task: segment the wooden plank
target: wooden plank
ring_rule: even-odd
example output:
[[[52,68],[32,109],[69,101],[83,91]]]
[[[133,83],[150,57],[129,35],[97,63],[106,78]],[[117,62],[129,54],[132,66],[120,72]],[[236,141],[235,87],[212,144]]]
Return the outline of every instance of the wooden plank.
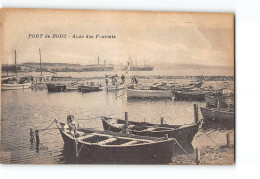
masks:
[[[120,145],[121,146],[125,146],[134,144],[138,142],[139,141],[132,140],[134,141],[130,141]]]
[[[80,140],[81,140],[93,137],[94,136],[96,136],[94,134],[91,134],[77,138]]]
[[[103,145],[108,143],[113,142],[117,140],[116,138],[111,138],[98,142],[99,145]]]
[[[150,128],[148,128],[141,131],[152,131],[157,128],[152,127]]]
[[[145,139],[130,137],[119,136],[116,138],[121,139],[125,139],[130,140],[141,141],[151,143],[155,142],[153,140]],[[103,136],[110,137],[114,137],[111,135],[104,134],[98,133],[92,133],[95,135]]]

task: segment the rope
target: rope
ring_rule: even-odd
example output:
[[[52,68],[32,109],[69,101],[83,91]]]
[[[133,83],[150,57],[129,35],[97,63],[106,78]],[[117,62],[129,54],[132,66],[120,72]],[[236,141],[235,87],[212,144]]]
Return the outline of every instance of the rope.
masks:
[[[82,148],[83,148],[84,144],[82,144],[82,145],[79,151],[78,152],[78,156],[79,154],[80,153]]]
[[[180,147],[187,157],[191,159],[192,160],[194,160],[194,157],[189,154],[178,142],[175,138],[175,141],[179,147]]]
[[[190,156],[188,152],[180,145],[176,139],[175,140],[175,141],[177,144],[183,151],[187,156]]]
[[[211,141],[215,144],[219,146],[221,146],[221,145],[212,140],[207,134],[208,133],[204,132],[205,136]]]
[[[192,160],[194,160],[194,158],[181,146],[175,138],[176,145],[177,144],[179,146],[186,155],[187,156]]]
[[[37,130],[40,132],[44,131],[51,127],[55,121],[55,120],[46,128]]]

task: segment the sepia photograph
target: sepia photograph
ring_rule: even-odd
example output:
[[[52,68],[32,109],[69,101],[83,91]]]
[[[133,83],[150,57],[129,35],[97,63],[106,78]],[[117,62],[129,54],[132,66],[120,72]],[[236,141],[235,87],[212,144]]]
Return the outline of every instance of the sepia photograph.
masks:
[[[234,13],[192,12],[149,11],[83,10],[25,9],[0,9],[0,20],[1,98],[1,134],[0,163],[5,164],[118,164],[165,165],[235,165],[235,24]]]

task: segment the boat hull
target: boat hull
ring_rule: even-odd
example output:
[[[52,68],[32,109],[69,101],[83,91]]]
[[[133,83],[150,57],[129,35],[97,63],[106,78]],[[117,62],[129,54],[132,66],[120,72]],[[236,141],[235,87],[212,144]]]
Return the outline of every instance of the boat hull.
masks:
[[[108,164],[149,164],[166,163],[170,163],[172,159],[173,155],[174,147],[176,144],[174,139],[171,139],[153,143],[143,145],[125,146],[116,146],[118,147],[100,145],[94,144],[87,144],[79,142],[77,144],[74,139],[68,135],[66,135],[59,127],[59,130],[63,139],[65,147],[70,148],[71,154],[75,155],[75,151],[80,149],[78,156],[78,162],[80,163],[103,164],[107,163]]]
[[[205,82],[202,81],[200,82],[199,82],[195,84],[192,85],[196,88],[200,88],[203,84]]]
[[[48,91],[49,92],[65,92],[66,90],[66,85],[58,84],[46,84]]]
[[[31,87],[31,83],[25,83],[23,84],[2,84],[1,86],[1,90],[16,90],[23,89],[27,89]]]
[[[231,128],[229,127],[234,127],[234,124],[235,116],[234,112],[233,112],[226,110],[215,108],[205,108],[201,107],[200,109],[203,117],[203,120],[206,126],[209,124],[210,126],[214,126],[221,127],[221,126]]]
[[[130,98],[172,98],[172,92],[168,90],[143,90],[131,89],[127,89],[127,97]]]
[[[191,144],[193,140],[194,137],[198,131],[199,130],[200,122],[196,123],[198,124],[193,124],[182,126],[177,126],[171,130],[167,131],[143,131],[131,130],[131,133],[135,135],[145,136],[156,137],[163,137],[167,134],[169,137],[174,138],[182,145],[184,145]],[[109,124],[104,118],[105,117],[102,117],[103,128],[107,131],[118,132],[122,131],[122,128],[119,128]],[[155,126],[155,124],[144,123],[134,122],[128,121],[129,125],[138,125],[136,126],[148,125]],[[123,124],[126,122],[123,120],[118,119],[117,122],[119,124]],[[160,128],[160,126],[162,127],[167,126],[165,127],[171,126],[166,124],[164,125],[159,125]]]
[[[195,101],[204,101],[205,99],[205,94],[201,93],[184,92],[177,91],[175,92],[174,93],[175,98],[176,100],[180,100]]]
[[[85,93],[86,92],[94,92],[102,90],[100,87],[101,86],[83,86],[85,87],[81,87],[81,92]]]

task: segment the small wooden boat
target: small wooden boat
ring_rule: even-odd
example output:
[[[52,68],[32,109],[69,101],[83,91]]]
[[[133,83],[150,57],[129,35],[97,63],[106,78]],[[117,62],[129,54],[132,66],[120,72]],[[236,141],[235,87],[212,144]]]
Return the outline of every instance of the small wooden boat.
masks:
[[[234,110],[223,109],[217,108],[207,108],[201,107],[200,109],[202,114],[204,123],[209,123],[213,124],[213,123],[217,125],[215,126],[221,126],[221,125],[225,127],[234,127],[234,123],[235,115]]]
[[[84,92],[82,93],[89,92],[94,92],[103,90],[103,87],[100,85],[91,84],[93,85],[88,85],[84,84],[86,85],[79,86],[79,91]]]
[[[29,83],[20,83],[22,84],[18,83],[13,83],[1,84],[1,90],[16,90],[23,89],[27,89],[31,87],[31,82],[27,82]]]
[[[193,86],[195,88],[201,88],[202,84],[203,86],[204,81],[199,81],[201,82],[197,82],[193,84],[190,85]]]
[[[142,89],[132,89],[128,88],[127,91],[127,98],[171,98],[172,100],[172,91],[168,90],[158,90]]]
[[[213,108],[217,108],[219,104],[219,100],[220,102],[222,100],[222,96],[217,96],[205,95],[205,99],[207,107]]]
[[[195,135],[198,131],[200,124],[200,122],[186,125],[177,125],[159,124],[155,124],[144,122],[140,122],[128,121],[128,127],[130,132],[135,135],[145,136],[158,137],[162,137],[166,134],[170,137],[172,137],[176,139],[180,144],[191,144],[192,141]],[[104,130],[115,132],[119,132],[125,129],[125,120],[119,119],[114,119],[102,116],[101,118],[102,120]]]
[[[76,138],[73,132],[68,130],[64,130],[64,123],[59,122],[55,120],[64,142],[66,146],[70,146],[72,151],[74,151],[76,157],[78,158],[79,162],[88,163],[104,163],[117,164],[121,163],[126,164],[138,164],[145,163],[149,164],[160,163],[170,163],[173,156],[174,147],[175,143],[175,139],[166,137],[159,138],[143,136],[137,136],[129,134],[117,133],[105,131],[98,131],[91,129],[76,129]]]
[[[173,93],[175,97],[176,100],[183,100],[198,101],[204,101],[205,99],[205,93],[201,92],[187,91],[174,91]]]
[[[47,86],[48,92],[65,92],[66,90],[66,85],[65,84],[55,83],[47,83],[46,86]]]

